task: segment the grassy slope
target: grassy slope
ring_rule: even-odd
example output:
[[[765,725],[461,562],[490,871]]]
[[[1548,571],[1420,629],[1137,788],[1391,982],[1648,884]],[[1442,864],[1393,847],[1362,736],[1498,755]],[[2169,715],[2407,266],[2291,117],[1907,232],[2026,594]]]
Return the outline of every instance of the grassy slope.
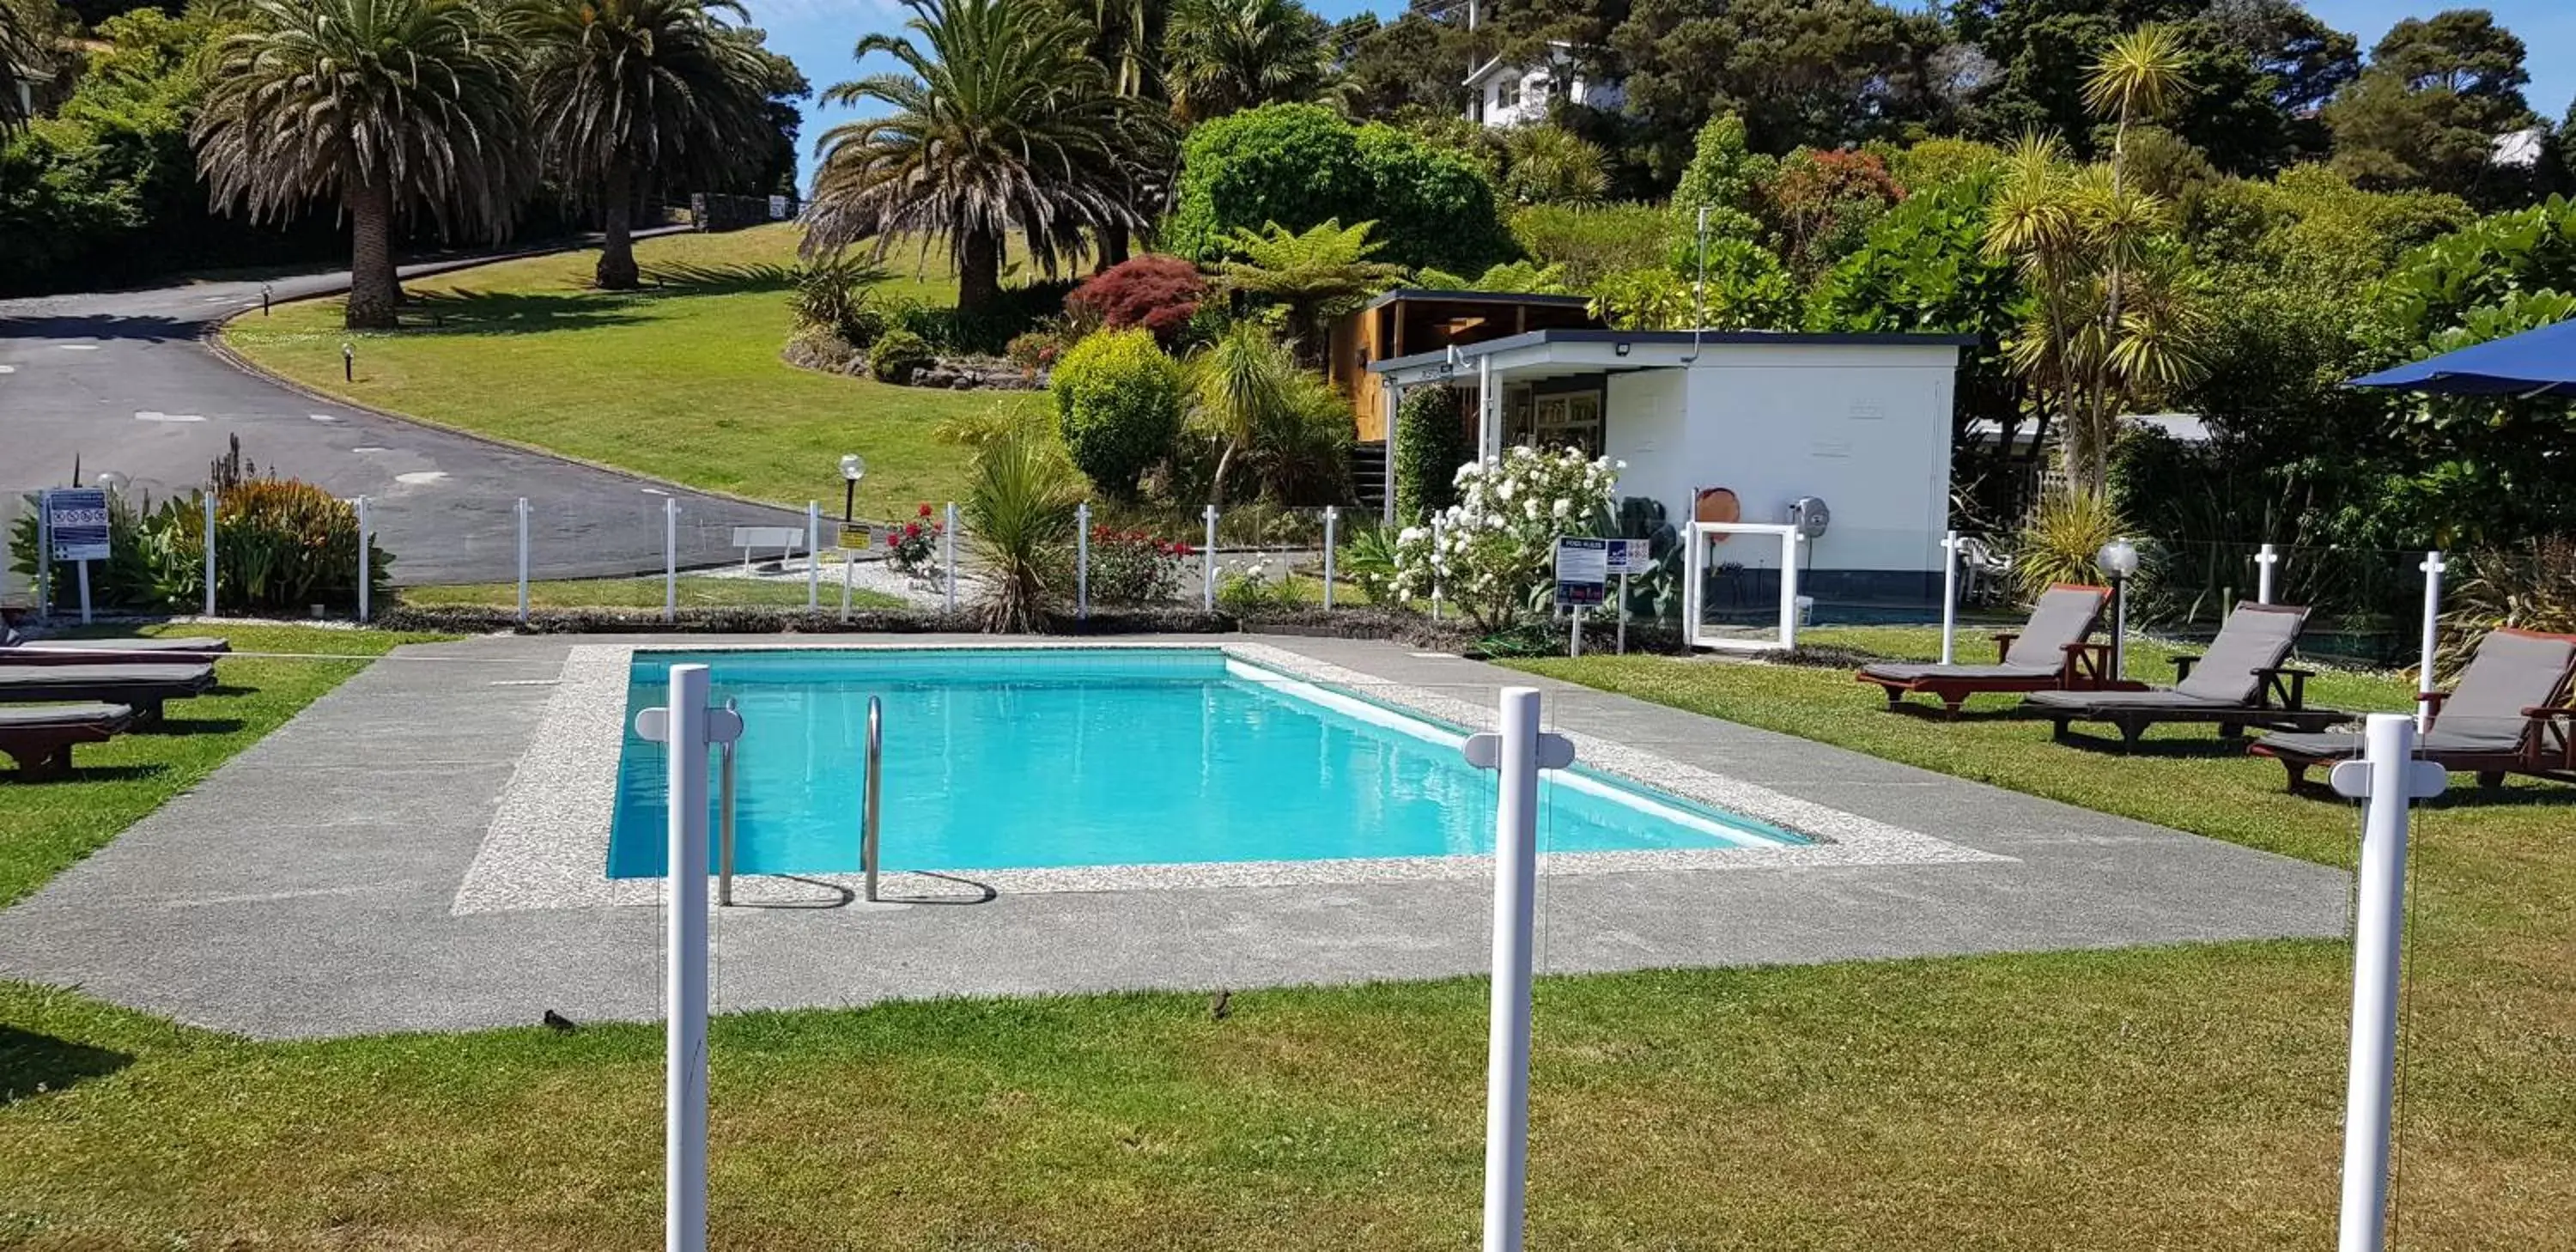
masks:
[[[953,392],[897,387],[795,369],[778,356],[790,331],[786,267],[795,259],[792,227],[776,226],[729,234],[665,236],[638,244],[640,262],[670,285],[641,293],[611,294],[587,289],[595,253],[587,251],[498,263],[407,284],[419,297],[400,332],[351,336],[341,329],[339,299],[283,305],[273,317],[238,319],[225,330],[225,342],[257,365],[354,402],[704,488],[791,504],[839,493],[838,457],[858,451],[870,464],[859,494],[862,511],[878,517],[907,515],[915,501],[953,499],[962,483],[964,456],[929,436],[944,418],[1032,400],[1025,393]],[[936,301],[954,296],[945,278],[914,279],[907,269],[880,288]],[[356,380],[342,381],[340,344],[356,344]]]
[[[1567,1248],[2261,1248],[2326,1244],[2334,1197],[2350,953],[2337,942],[2294,942],[2102,953],[1546,979],[1537,1010],[1533,1246]],[[723,1018],[714,1035],[714,1227],[730,1248],[1459,1248],[1475,1229],[1484,997],[1475,981],[1434,984],[1242,994],[1222,1024],[1193,996],[1136,996],[941,1003]],[[70,1089],[0,1104],[0,1240],[40,1247],[153,1247],[241,1238],[266,1246],[647,1246],[658,1218],[659,1034],[647,1026],[255,1045],[169,1025],[60,993],[0,987],[0,1073]],[[2420,825],[2399,1247],[2568,1248],[2576,1194],[2576,922],[2567,793],[2516,788],[2512,804],[2436,807]],[[2271,777],[2198,756],[2145,784],[2108,757],[2080,769],[2027,724],[1938,727],[1869,710],[1876,697],[1838,672],[1632,659],[1532,665],[1669,701],[1849,739],[1966,773],[2017,773],[2021,761],[2107,807],[2337,858],[2355,818],[2333,801],[2270,802]],[[2395,705],[2401,684],[2349,677],[2330,690]],[[1874,631],[1854,638],[1919,650],[1920,635]],[[2229,827],[2238,803],[2265,816]]]
[[[216,693],[169,705],[166,729],[76,748],[79,776],[61,782],[18,784],[10,774],[0,778],[0,906],[13,902],[195,783],[362,667],[364,660],[301,660],[243,656],[219,661]],[[321,653],[339,656],[373,656],[416,638],[382,632],[307,628],[192,624],[147,633],[220,634],[245,653]]]

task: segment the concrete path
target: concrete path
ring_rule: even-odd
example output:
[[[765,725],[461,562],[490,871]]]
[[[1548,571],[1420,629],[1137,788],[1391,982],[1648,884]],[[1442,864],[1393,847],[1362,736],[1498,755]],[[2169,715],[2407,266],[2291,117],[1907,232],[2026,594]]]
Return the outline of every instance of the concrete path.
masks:
[[[725,561],[731,525],[803,525],[802,515],[732,501],[320,400],[243,371],[201,342],[220,321],[261,301],[258,281],[235,281],[143,290],[0,301],[0,493],[66,484],[76,458],[85,477],[116,470],[156,496],[203,485],[209,464],[239,434],[247,456],[265,470],[312,481],[343,496],[366,495],[398,583],[505,581],[515,574],[515,499],[532,500],[532,576],[550,578],[657,571],[662,567],[663,500],[682,501],[681,561],[698,566]],[[345,291],[346,272],[274,279],[276,300]],[[406,267],[406,276],[457,268],[458,262]]]
[[[659,907],[560,908],[458,915],[453,902],[573,644],[611,639],[490,638],[398,650],[0,919],[0,977],[59,984],[184,1021],[269,1038],[531,1024],[549,1007],[579,1018],[651,1019],[659,1015]],[[2343,933],[2348,877],[2339,871],[2029,797],[1663,707],[1381,643],[1266,637],[1263,644],[1490,707],[1496,686],[1534,683],[1546,691],[1549,722],[2003,858],[1968,863],[1551,874],[1541,892],[1540,970],[1550,973],[2019,951]],[[1490,878],[1458,880],[992,895],[967,882],[940,884],[934,903],[718,910],[713,1000],[720,1010],[858,1004],[887,998],[1350,982],[1478,973],[1488,962]]]

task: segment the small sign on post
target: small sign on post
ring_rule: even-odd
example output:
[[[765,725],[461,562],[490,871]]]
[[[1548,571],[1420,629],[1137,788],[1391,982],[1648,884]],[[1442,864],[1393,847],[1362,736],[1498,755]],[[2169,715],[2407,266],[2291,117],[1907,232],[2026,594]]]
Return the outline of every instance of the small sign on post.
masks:
[[[43,493],[40,506],[43,513],[48,547],[52,561],[76,563],[81,621],[87,625],[92,619],[89,577],[89,562],[109,560],[111,548],[108,497],[104,488],[56,488]]]
[[[1628,596],[1630,575],[1640,572],[1652,572],[1651,543],[1648,539],[1622,538],[1608,541],[1607,572],[1618,578],[1616,646],[1617,654],[1625,655],[1625,633],[1628,617]]]
[[[1570,608],[1572,616],[1569,655],[1579,657],[1581,653],[1582,617],[1584,607],[1601,605],[1605,598],[1611,548],[1616,540],[1563,536],[1558,539],[1555,551],[1556,601],[1559,606]]]

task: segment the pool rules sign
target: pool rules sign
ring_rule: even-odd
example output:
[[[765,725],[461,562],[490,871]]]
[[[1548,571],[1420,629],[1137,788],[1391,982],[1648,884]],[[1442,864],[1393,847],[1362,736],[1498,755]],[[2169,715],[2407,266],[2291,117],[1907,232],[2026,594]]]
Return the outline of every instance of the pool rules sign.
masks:
[[[50,563],[69,562],[76,564],[82,623],[91,621],[89,563],[110,558],[110,530],[107,492],[100,488],[56,488],[43,492],[40,503],[40,519],[45,535],[44,547],[52,561],[40,565],[40,606],[50,609]]]

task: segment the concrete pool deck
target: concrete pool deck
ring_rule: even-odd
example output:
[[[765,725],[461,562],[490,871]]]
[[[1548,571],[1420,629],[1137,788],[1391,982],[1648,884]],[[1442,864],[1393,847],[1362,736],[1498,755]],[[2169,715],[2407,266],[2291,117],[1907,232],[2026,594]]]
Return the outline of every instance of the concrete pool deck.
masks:
[[[576,648],[741,646],[743,637],[536,637],[403,647],[0,917],[0,977],[61,985],[191,1023],[264,1038],[532,1024],[549,1008],[579,1019],[652,1020],[659,1015],[661,911],[648,903],[465,908],[462,889],[542,731]],[[1538,958],[1542,974],[2001,952],[2343,933],[2349,880],[2344,872],[1968,782],[1832,747],[1473,662],[1367,641],[1197,636],[1159,642],[1253,644],[1314,666],[1489,709],[1501,685],[1540,687],[1551,727],[1742,789],[1757,790],[1921,840],[1933,852],[1890,857],[1560,870],[1542,880]],[[995,888],[970,877],[893,876],[885,904],[844,903],[838,890],[800,880],[744,880],[750,907],[715,910],[713,1000],[718,1011],[860,1004],[889,998],[1356,982],[1480,973],[1487,964],[1492,887],[1483,863],[1460,857],[1442,877],[1099,890]],[[808,636],[785,642],[808,646],[1005,642],[990,637]]]

